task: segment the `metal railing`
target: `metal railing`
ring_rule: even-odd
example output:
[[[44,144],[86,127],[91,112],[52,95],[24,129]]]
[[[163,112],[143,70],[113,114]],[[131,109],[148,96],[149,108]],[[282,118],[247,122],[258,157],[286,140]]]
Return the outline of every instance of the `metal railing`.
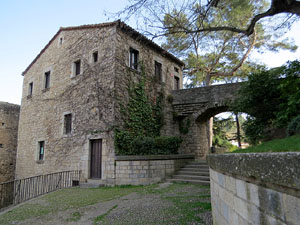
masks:
[[[71,187],[79,185],[80,177],[80,171],[76,170],[74,171],[66,171],[37,176],[25,178],[26,179],[20,179],[8,182],[0,183],[0,209],[7,207],[11,205],[15,205],[44,194],[57,190],[64,188]]]

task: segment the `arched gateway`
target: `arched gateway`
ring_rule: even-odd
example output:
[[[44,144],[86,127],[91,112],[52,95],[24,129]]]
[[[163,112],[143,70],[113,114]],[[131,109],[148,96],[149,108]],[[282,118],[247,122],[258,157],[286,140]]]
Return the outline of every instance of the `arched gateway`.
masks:
[[[209,118],[219,113],[228,111],[229,105],[230,102],[235,99],[237,92],[241,86],[241,83],[235,83],[231,84],[227,84],[210,86],[197,88],[177,90],[172,92],[173,98],[172,106],[177,118],[181,121],[189,120],[186,134],[182,134],[183,141],[180,152],[188,154],[194,153],[197,159],[204,158],[209,151],[210,145],[210,136],[208,126]]]

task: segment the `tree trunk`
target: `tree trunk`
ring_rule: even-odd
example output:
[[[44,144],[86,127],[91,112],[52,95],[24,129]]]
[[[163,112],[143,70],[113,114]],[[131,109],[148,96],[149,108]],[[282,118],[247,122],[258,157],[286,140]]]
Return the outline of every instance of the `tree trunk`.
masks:
[[[240,128],[238,114],[239,113],[235,113],[236,123],[237,131],[237,135],[238,147],[241,148],[241,141]]]

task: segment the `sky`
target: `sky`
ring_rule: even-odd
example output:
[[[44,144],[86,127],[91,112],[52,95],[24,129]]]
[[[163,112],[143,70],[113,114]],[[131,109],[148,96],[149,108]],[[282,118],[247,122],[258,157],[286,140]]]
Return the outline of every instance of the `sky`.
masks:
[[[43,48],[61,27],[74,26],[106,22],[109,20],[103,11],[114,12],[119,11],[127,5],[127,0],[0,0],[0,64],[1,68],[0,73],[0,101],[21,104],[22,87],[23,77],[21,74]],[[266,54],[257,58],[265,63],[270,67],[280,66],[289,60],[300,59],[300,49],[296,53],[282,52],[278,53]],[[295,43],[300,47],[300,23],[294,24],[291,30],[287,33],[295,39]],[[135,23],[129,25],[134,27]]]

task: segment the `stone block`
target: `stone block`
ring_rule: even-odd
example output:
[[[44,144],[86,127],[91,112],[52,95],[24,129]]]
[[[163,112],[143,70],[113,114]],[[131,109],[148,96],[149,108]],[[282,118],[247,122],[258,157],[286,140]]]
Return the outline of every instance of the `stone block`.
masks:
[[[225,186],[226,190],[227,190],[233,193],[234,194],[236,194],[236,179],[230,176],[225,176]]]
[[[248,221],[250,220],[251,215],[249,215],[248,207],[248,203],[245,201],[237,197],[235,197],[234,200],[234,204],[233,206],[236,211],[237,214],[245,220]]]
[[[287,224],[291,224],[295,225],[300,223],[300,198],[295,197],[290,195],[285,194],[284,193],[282,197],[283,199],[283,209]]]
[[[247,200],[248,199],[247,194],[246,186],[246,182],[238,179],[236,179],[236,192],[237,196],[245,200]]]

